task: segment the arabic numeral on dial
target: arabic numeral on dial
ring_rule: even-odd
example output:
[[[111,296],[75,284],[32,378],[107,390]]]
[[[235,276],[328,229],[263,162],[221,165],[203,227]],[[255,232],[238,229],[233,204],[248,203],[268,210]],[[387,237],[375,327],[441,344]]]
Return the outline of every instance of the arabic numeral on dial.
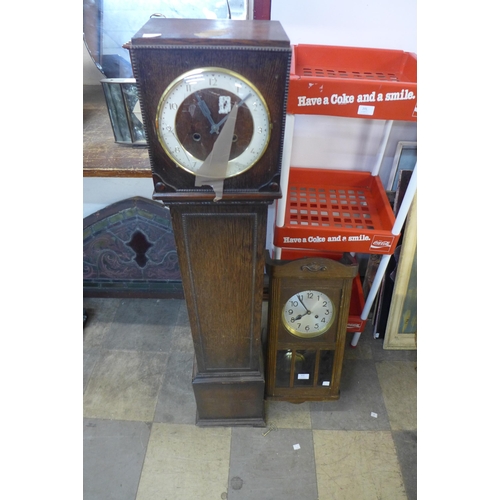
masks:
[[[174,153],[176,154],[180,154],[181,150],[180,147],[176,146],[174,149]]]
[[[307,294],[307,298],[310,299],[312,299],[314,295],[312,292],[308,292]]]
[[[168,109],[173,110],[177,110],[178,108],[178,107],[177,103],[168,103]]]
[[[290,301],[291,307],[295,307],[294,308],[298,306],[298,301]]]

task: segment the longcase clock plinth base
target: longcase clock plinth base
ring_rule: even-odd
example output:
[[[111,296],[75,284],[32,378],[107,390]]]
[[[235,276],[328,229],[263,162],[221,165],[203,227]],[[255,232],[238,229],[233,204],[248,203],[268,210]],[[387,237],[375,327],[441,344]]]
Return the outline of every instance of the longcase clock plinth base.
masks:
[[[193,379],[192,384],[197,406],[196,425],[201,426],[247,426],[262,427],[266,426],[264,406],[265,380],[262,372],[239,374],[225,374],[221,376],[203,376],[198,373],[195,361],[193,371]]]

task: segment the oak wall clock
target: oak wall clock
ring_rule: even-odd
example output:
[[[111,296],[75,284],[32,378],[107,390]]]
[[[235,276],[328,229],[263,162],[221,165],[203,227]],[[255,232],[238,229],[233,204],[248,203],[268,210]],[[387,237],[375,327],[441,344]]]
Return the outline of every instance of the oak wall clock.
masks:
[[[352,283],[357,273],[357,266],[346,256],[342,262],[324,258],[305,258],[292,261],[268,261],[268,268],[270,275],[270,291],[267,342],[267,361],[266,390],[267,398],[295,402],[330,400],[338,399],[340,394],[339,389],[344,351]]]
[[[153,198],[162,201],[170,210],[195,351],[192,383],[197,405],[197,425],[265,425],[264,404],[265,383],[261,328],[267,218],[268,206],[281,195],[279,183],[291,53],[290,43],[279,21],[251,21],[153,18],[130,41],[130,50],[133,69],[138,88],[152,171],[154,189]]]

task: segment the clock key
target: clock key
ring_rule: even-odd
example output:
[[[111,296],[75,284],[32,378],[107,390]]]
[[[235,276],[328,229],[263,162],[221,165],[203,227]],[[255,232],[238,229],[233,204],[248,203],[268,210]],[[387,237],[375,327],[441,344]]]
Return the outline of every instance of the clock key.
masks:
[[[278,430],[276,426],[274,425],[270,425],[269,429],[265,432],[261,434],[264,436],[265,436],[271,432],[271,431]]]

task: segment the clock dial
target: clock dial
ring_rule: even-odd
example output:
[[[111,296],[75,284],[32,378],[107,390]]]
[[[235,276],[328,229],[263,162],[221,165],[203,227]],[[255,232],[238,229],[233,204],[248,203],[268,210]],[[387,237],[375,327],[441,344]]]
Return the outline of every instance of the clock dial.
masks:
[[[270,137],[270,115],[264,99],[256,87],[249,81],[237,73],[220,68],[200,68],[185,73],[172,82],[163,93],[157,109],[156,128],[160,142],[164,150],[175,163],[192,174],[214,179],[223,179],[241,174],[253,166],[261,157],[267,148]]]
[[[322,334],[329,329],[335,318],[335,306],[327,295],[322,292],[314,290],[305,290],[297,293],[288,299],[283,307],[282,318],[285,327],[293,335],[304,338],[310,338],[318,336]]]

